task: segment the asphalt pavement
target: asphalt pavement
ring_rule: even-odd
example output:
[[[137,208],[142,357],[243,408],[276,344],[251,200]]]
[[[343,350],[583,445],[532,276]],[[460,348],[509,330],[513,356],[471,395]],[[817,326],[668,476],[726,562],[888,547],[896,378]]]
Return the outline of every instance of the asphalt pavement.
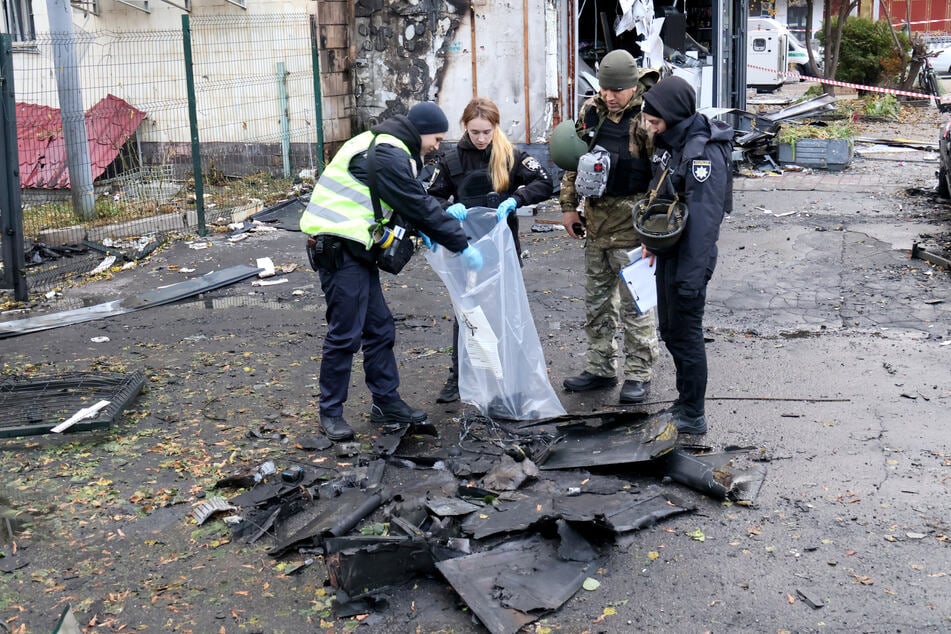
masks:
[[[951,274],[910,255],[911,245],[951,229],[951,207],[933,196],[935,154],[922,151],[898,153],[880,148],[860,153],[845,173],[807,172],[735,180],[735,212],[723,223],[718,267],[709,287],[705,326],[710,369],[707,446],[756,448],[768,475],[753,507],[738,506],[696,495],[697,511],[664,521],[603,549],[591,575],[601,587],[580,592],[529,631],[598,632],[949,631],[951,606],[947,599],[951,572]],[[5,373],[144,370],[148,388],[115,427],[101,432],[0,440],[4,511],[29,519],[3,541],[8,561],[15,547],[27,565],[4,573],[0,615],[10,631],[50,632],[65,603],[109,631],[279,632],[324,631],[483,631],[442,580],[420,580],[391,592],[389,604],[364,622],[334,618],[327,609],[326,570],[318,563],[290,577],[258,546],[230,543],[221,521],[199,530],[188,515],[217,478],[267,459],[325,463],[335,458],[303,452],[295,443],[316,430],[316,377],[324,325],[318,277],[307,267],[300,233],[271,230],[232,244],[224,233],[172,244],[130,270],[64,289],[58,302],[3,318],[17,318],[118,299],[226,267],[270,256],[288,282],[265,287],[248,280],[173,304],[2,340],[0,358]],[[583,414],[617,406],[617,390],[568,395],[559,388],[563,379],[581,370],[584,350],[582,248],[560,230],[533,232],[535,220],[561,217],[551,205],[522,220],[525,286],[551,379],[568,413]],[[403,397],[428,411],[447,443],[456,438],[463,405],[433,402],[448,369],[451,310],[447,294],[422,258],[416,258],[399,277],[386,277],[385,293],[397,320]],[[374,432],[367,416],[368,394],[357,362],[346,413],[362,440]],[[675,398],[672,362],[662,351],[645,411],[656,411]],[[676,484],[643,477],[640,486],[676,490]]]

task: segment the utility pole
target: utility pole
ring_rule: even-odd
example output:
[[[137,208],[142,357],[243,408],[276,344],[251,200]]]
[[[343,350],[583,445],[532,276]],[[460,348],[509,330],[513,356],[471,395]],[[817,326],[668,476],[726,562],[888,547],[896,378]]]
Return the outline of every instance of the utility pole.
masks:
[[[53,55],[66,151],[69,177],[74,211],[82,221],[95,218],[94,205],[95,200],[86,126],[82,102],[82,92],[79,75],[72,18],[72,10],[69,0],[46,0],[53,47]]]

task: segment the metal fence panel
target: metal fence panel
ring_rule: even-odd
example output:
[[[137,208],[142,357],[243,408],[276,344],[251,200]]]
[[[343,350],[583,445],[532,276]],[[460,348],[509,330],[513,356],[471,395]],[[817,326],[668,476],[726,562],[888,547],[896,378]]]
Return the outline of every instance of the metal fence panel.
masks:
[[[189,231],[198,228],[188,112],[189,97],[195,99],[207,218],[231,218],[233,209],[252,209],[287,197],[291,176],[319,164],[309,16],[298,14],[201,17],[191,21],[195,94],[187,94],[182,30],[77,32],[73,34],[96,194],[95,217],[85,222],[74,213],[70,200],[52,50],[63,34],[38,34],[33,53],[14,55],[19,144],[24,218],[24,236],[50,246],[137,236],[152,232]]]

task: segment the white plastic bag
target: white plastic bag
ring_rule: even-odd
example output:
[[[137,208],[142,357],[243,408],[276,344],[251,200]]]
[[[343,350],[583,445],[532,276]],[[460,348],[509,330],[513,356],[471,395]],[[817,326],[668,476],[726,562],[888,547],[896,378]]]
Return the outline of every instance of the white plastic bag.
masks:
[[[565,411],[549,381],[543,354],[529,306],[513,239],[505,222],[497,222],[495,208],[471,208],[463,224],[472,245],[481,252],[485,264],[479,273],[467,270],[462,258],[441,247],[434,253],[427,251],[426,258],[447,287],[460,328],[459,355],[459,391],[461,399],[478,407],[483,414],[492,418],[519,420],[537,420],[563,415]]]

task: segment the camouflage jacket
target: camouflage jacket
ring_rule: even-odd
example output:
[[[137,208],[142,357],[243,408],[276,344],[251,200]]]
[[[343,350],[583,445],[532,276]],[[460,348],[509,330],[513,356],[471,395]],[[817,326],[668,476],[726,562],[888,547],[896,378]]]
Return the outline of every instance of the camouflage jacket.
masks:
[[[588,242],[600,248],[632,248],[641,244],[633,229],[632,203],[644,196],[647,189],[647,183],[643,184],[643,190],[622,196],[606,196],[596,199],[584,199],[584,211]],[[642,95],[649,86],[642,82],[629,103],[621,112],[609,113],[601,96],[590,97],[581,107],[578,118],[579,133],[583,132],[584,121],[592,119],[590,110],[595,109],[598,121],[605,118],[617,123],[628,116],[630,129],[628,147],[632,160],[645,163],[649,174],[650,158],[653,152],[652,140],[648,131],[643,125],[639,114],[642,103]],[[580,202],[575,186],[576,171],[566,171],[562,178],[559,200],[563,212],[576,211]]]

